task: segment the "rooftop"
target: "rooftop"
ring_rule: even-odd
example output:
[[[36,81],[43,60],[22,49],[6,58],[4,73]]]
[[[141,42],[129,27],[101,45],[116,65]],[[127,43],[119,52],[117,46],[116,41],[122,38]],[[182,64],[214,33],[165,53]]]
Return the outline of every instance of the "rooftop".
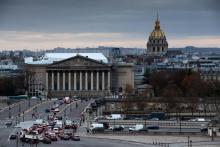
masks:
[[[34,60],[29,58],[31,57],[26,58],[25,63],[28,64],[53,64],[51,63],[67,59],[73,57],[77,56],[78,55],[90,58],[91,59],[98,60],[96,61],[101,61],[105,63],[108,63],[108,59],[101,53],[46,53],[46,54],[39,59],[40,60],[34,61],[32,61]]]

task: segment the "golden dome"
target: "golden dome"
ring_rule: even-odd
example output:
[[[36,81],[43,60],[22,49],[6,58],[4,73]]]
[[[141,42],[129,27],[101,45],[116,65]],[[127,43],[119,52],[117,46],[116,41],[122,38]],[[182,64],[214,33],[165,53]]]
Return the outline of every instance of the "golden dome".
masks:
[[[150,35],[150,38],[157,39],[165,38],[165,33],[161,30],[156,30],[156,29],[152,31]]]
[[[158,17],[157,15],[157,20],[155,22],[155,28],[151,33],[149,37],[153,39],[158,39],[165,38],[165,34],[160,28],[160,22],[158,18]]]

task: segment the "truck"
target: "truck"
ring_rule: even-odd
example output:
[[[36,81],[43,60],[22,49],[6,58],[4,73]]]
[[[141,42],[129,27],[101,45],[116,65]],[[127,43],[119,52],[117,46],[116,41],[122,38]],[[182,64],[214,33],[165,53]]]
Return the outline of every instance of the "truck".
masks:
[[[91,124],[91,128],[90,126],[89,131],[93,133],[98,132],[104,132],[104,125],[100,123],[96,123],[98,124]]]

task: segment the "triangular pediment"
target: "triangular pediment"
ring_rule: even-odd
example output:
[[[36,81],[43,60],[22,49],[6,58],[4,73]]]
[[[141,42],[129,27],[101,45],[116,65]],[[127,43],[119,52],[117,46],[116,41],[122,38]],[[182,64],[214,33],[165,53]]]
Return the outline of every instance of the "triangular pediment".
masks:
[[[106,67],[109,65],[107,64],[102,62],[86,57],[78,55],[74,57],[73,57],[60,61],[54,63],[48,66],[49,68],[52,67],[61,67],[59,68],[66,67],[70,67],[68,68],[75,67]]]

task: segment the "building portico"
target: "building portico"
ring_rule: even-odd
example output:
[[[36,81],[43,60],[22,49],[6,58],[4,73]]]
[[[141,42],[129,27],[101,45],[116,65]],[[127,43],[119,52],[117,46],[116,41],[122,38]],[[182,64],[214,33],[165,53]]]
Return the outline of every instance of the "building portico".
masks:
[[[100,96],[107,95],[110,93],[111,83],[110,84],[111,78],[111,66],[105,63],[103,63],[96,61],[80,56],[78,56],[59,62],[47,66],[46,71],[46,82],[47,87],[46,91],[53,94],[50,96],[70,96],[68,95],[75,96],[73,95],[87,96],[91,95],[91,96],[95,95]]]

